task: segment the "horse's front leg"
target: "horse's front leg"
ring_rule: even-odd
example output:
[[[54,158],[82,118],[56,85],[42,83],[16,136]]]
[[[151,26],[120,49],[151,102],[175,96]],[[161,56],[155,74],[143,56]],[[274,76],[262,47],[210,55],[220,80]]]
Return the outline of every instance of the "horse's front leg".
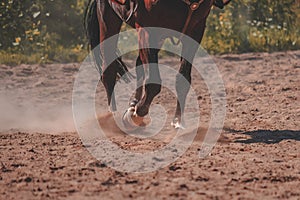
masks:
[[[123,117],[123,122],[125,127],[129,130],[134,130],[137,128],[145,125],[144,121],[144,117],[149,113],[149,109],[152,102],[155,96],[160,92],[161,88],[161,79],[159,71],[157,61],[158,63],[158,54],[157,56],[159,50],[149,49],[141,49],[140,54],[137,60],[137,66],[136,70],[137,74],[137,87],[135,95],[135,99],[130,103],[130,107],[125,113]],[[148,73],[145,73],[144,68],[148,68]],[[147,74],[146,80],[144,85],[144,83],[145,75]]]
[[[139,55],[136,61],[136,69],[135,67],[136,73],[136,89],[134,98],[130,103],[130,107],[134,109],[138,103],[142,99],[143,91],[143,87],[145,76],[144,70],[140,56]]]
[[[160,43],[160,39],[157,35],[146,28],[143,28],[136,24],[138,34],[139,46],[139,57],[136,64],[137,64],[138,87],[137,91],[136,96],[139,101],[136,106],[134,115],[138,117],[144,117],[149,113],[149,109],[152,102],[154,98],[161,90],[161,82],[162,82],[159,71],[158,66],[158,56],[159,48],[156,49],[150,48],[152,46],[159,47]],[[146,79],[144,87],[144,93],[142,98],[140,99],[141,95],[143,91],[143,87],[144,78]],[[148,73],[143,72],[147,70]],[[142,69],[141,67],[142,64]]]
[[[191,74],[192,64],[187,61],[186,59],[182,59],[181,64],[179,71],[179,72],[176,76],[176,85],[177,101],[177,105],[175,115],[171,125],[175,127],[176,128],[184,128],[184,117],[183,119],[184,114],[184,110],[186,102],[186,98],[188,93],[190,89],[191,79]]]
[[[145,89],[144,94],[142,98],[138,104],[137,104],[135,112],[137,116],[142,117],[143,117],[149,113],[149,109],[152,102],[155,96],[159,94],[161,90],[161,83],[162,81],[160,75],[158,64],[158,49],[141,49],[140,51],[140,55],[142,63],[145,68],[148,68],[148,72],[145,83]]]
[[[182,51],[181,65],[178,73],[176,77],[176,85],[177,101],[177,105],[175,115],[173,120],[171,124],[173,126],[176,128],[184,128],[184,111],[186,102],[186,98],[188,93],[190,89],[191,81],[191,77],[192,63],[191,63],[194,59],[196,53],[199,47],[199,45],[203,37],[203,35],[205,27],[205,20],[204,22],[194,29],[192,30],[197,30],[190,34],[190,37],[196,41],[198,42],[188,42],[192,40],[187,40],[183,39],[182,44],[183,44]]]

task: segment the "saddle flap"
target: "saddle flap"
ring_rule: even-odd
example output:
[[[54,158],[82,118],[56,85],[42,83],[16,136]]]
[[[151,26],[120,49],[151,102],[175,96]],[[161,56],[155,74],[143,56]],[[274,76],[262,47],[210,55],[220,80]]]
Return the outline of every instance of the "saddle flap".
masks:
[[[134,0],[130,0],[124,1],[124,4],[117,3],[115,0],[108,0],[109,3],[111,7],[118,16],[125,22],[129,21],[135,11],[137,7],[137,5],[135,1]]]

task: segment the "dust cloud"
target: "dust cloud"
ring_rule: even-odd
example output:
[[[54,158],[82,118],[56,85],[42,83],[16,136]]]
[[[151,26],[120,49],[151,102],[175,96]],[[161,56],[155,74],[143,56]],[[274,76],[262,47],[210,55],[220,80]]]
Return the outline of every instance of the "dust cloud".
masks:
[[[0,132],[11,131],[28,131],[33,132],[52,133],[67,132],[71,132],[75,131],[75,128],[72,115],[72,108],[71,104],[62,104],[60,105],[51,103],[47,104],[47,102],[41,103],[30,101],[30,98],[24,100],[20,103],[17,102],[18,97],[5,94],[0,94]]]

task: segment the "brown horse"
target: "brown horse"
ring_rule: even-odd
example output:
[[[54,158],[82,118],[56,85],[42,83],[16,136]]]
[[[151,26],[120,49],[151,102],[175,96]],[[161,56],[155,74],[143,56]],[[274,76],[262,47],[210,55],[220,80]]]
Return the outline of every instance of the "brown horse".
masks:
[[[187,82],[191,84],[191,74],[192,64],[187,60],[193,60],[195,54],[198,49],[204,34],[206,20],[215,1],[216,0],[126,0],[124,5],[118,4],[109,0],[91,0],[88,8],[86,12],[86,27],[87,33],[91,47],[94,51],[95,57],[101,72],[102,81],[105,87],[107,93],[108,103],[112,110],[116,110],[114,93],[113,93],[117,78],[126,74],[127,69],[120,57],[107,66],[106,61],[110,59],[117,53],[117,38],[107,46],[104,41],[119,33],[124,20],[132,27],[136,29],[138,33],[139,49],[139,55],[135,65],[144,67],[136,67],[137,80],[138,86],[142,82],[144,87],[137,87],[135,94],[135,98],[130,102],[130,117],[136,122],[141,118],[148,114],[151,103],[156,95],[160,93],[161,89],[161,79],[158,67],[158,56],[159,48],[167,37],[178,37],[182,44],[182,56],[180,69],[176,78],[177,106],[172,125],[178,128],[182,127],[184,110],[186,98],[191,85],[182,85]],[[179,35],[169,35],[163,32],[154,33],[146,27],[158,27],[173,30],[180,33]],[[196,45],[192,45],[186,42],[185,37],[189,37],[196,41]],[[154,44],[157,48],[148,48]],[[231,0],[228,0],[222,3],[226,4]],[[149,70],[147,74],[144,70],[145,68]]]

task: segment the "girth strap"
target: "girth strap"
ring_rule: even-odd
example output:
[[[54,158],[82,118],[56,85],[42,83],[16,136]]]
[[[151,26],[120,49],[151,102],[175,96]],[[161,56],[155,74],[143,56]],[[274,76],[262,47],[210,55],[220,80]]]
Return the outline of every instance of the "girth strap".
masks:
[[[201,3],[203,3],[204,0],[200,0],[197,2],[191,2],[188,0],[184,0],[184,2],[188,4],[190,8],[188,14],[188,16],[185,23],[183,30],[182,29],[182,34],[186,34],[185,33],[189,25],[189,23],[191,19],[191,17],[194,11],[197,10]]]

